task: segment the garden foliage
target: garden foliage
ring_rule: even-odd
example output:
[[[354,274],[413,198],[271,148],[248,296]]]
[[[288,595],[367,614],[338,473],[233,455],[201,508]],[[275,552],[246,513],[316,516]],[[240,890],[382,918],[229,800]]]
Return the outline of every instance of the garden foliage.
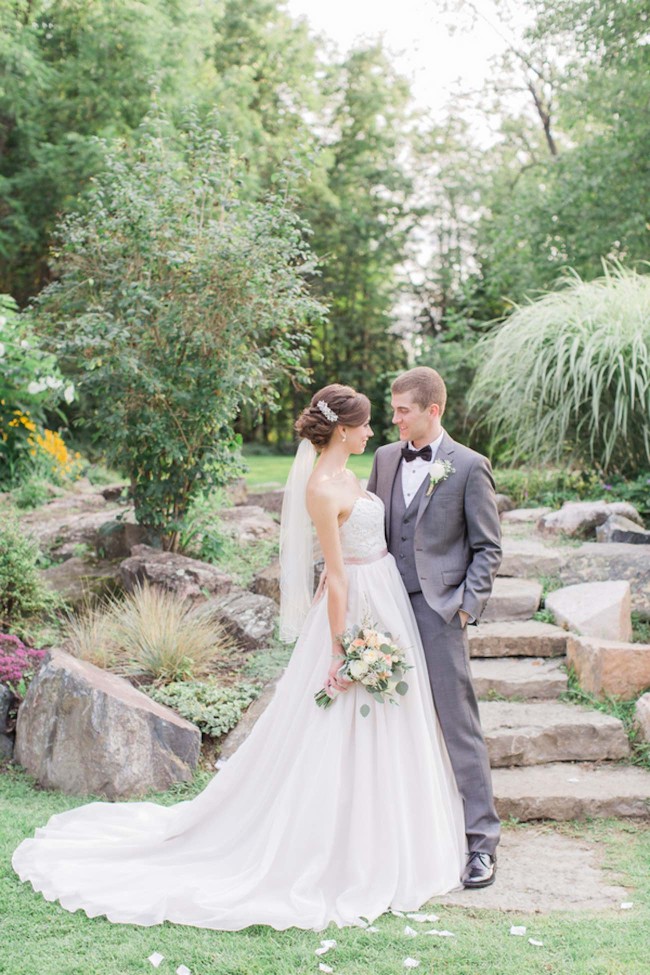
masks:
[[[4,522],[0,527],[0,625],[5,626],[16,623],[28,616],[38,614],[53,608],[57,600],[55,595],[45,587],[39,576],[37,565],[39,555],[38,546],[20,527],[15,518],[5,515]]]
[[[243,166],[225,146],[213,124],[200,125],[193,117],[177,136],[160,112],[145,121],[136,153],[107,150],[107,170],[96,180],[84,214],[70,216],[61,227],[59,279],[42,293],[36,307],[37,321],[79,385],[88,422],[104,446],[109,463],[129,475],[137,520],[161,531],[169,548],[176,547],[183,519],[194,496],[228,480],[236,469],[234,420],[242,407],[273,403],[275,382],[282,376],[304,377],[301,364],[310,326],[324,310],[306,291],[305,274],[314,270],[303,227],[291,207],[286,183],[279,181],[276,194],[257,204],[242,200],[238,186]]]
[[[213,681],[203,682],[179,682],[160,687],[143,688],[154,700],[171,708],[187,720],[195,724],[203,733],[215,738],[220,737],[235,727],[246,708],[259,696],[261,686],[247,683],[239,683],[232,687],[222,686]]]

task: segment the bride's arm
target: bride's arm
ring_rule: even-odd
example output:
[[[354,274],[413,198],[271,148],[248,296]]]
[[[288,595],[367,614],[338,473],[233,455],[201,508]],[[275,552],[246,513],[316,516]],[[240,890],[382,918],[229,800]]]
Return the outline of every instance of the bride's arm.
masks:
[[[340,681],[336,674],[343,658],[341,645],[338,637],[345,631],[348,590],[347,576],[345,570],[340,540],[338,519],[341,512],[339,499],[324,491],[308,490],[307,497],[307,508],[315,528],[323,554],[327,576],[327,605],[332,645],[332,658],[327,677],[338,690],[349,688],[349,681]]]

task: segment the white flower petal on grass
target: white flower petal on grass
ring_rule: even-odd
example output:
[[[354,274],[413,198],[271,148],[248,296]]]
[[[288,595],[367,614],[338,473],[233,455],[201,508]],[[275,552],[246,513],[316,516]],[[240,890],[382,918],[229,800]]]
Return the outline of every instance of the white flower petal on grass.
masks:
[[[158,968],[161,963],[164,960],[164,956],[158,952],[154,952],[153,954],[148,957],[148,961],[150,962],[153,967]]]
[[[406,915],[409,919],[422,923],[436,923],[439,919],[439,915],[434,914],[410,913]]]
[[[176,975],[191,975],[191,970],[184,965],[180,965],[176,970]]]
[[[323,972],[326,975],[332,975],[332,974],[334,970],[330,967],[324,963],[320,963],[319,966],[319,971]]]
[[[404,935],[407,937],[415,937],[417,936],[417,932],[411,927],[407,925],[404,929]]]
[[[414,958],[408,957],[403,961],[403,967],[408,968],[414,968],[419,967],[420,961]]]
[[[526,933],[526,926],[511,926],[510,931],[510,935],[520,936],[524,936]]]
[[[633,902],[622,902],[620,905],[620,909],[624,910],[628,910],[632,908],[633,908],[634,904]]]
[[[326,953],[331,949],[336,947],[337,943],[335,940],[322,940],[319,948],[315,950],[315,955],[320,956]]]
[[[392,915],[397,917],[404,918],[405,916],[403,912],[396,910],[391,910]]]
[[[371,933],[375,933],[379,932],[379,928],[375,926],[370,926],[365,929],[365,930]]]
[[[530,938],[529,937],[528,942],[528,943],[534,946],[542,947],[544,943],[541,941]]]
[[[447,930],[439,930],[434,929],[424,932],[427,935],[442,937],[455,937],[455,934]]]

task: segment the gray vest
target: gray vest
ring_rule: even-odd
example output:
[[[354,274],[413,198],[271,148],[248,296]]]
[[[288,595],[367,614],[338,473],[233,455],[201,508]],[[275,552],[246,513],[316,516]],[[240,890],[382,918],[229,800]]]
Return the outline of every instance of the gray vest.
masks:
[[[388,540],[389,550],[394,557],[399,571],[402,577],[407,592],[411,593],[420,591],[421,587],[418,577],[415,561],[414,547],[415,527],[421,497],[425,492],[429,479],[425,477],[422,484],[407,509],[404,499],[401,481],[401,464],[396,474],[391,497],[391,509],[390,536]]]

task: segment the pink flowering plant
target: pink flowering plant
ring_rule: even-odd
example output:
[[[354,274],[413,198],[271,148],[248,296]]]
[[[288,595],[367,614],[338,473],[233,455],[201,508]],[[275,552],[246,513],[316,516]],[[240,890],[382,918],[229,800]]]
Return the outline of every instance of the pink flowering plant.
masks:
[[[0,683],[7,685],[16,698],[23,700],[30,681],[40,666],[45,655],[46,651],[27,647],[17,636],[6,634],[0,634]]]

